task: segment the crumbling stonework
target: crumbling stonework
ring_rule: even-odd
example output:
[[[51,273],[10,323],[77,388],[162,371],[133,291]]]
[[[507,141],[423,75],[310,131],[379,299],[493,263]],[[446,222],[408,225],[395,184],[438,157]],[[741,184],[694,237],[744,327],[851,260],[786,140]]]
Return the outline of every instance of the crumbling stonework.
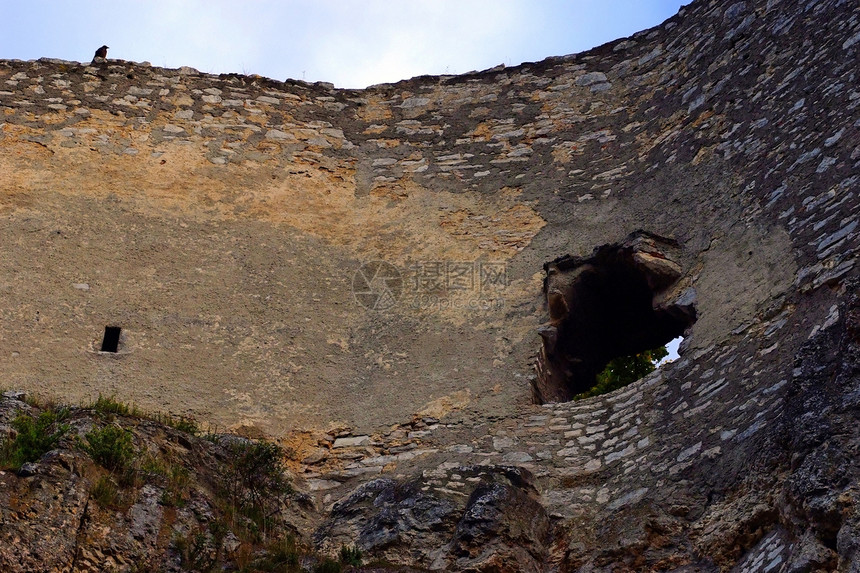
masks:
[[[504,519],[482,539],[515,567],[565,571],[858,571],[857,278],[860,105],[856,64],[860,52],[860,9],[846,0],[744,2],[697,0],[660,26],[580,54],[460,76],[426,77],[361,90],[151,67],[111,59],[91,66],[54,60],[0,62],[0,384],[77,401],[108,393],[148,408],[188,414],[245,435],[278,437],[294,451],[297,484],[315,500],[302,533],[323,548],[358,531],[366,549],[409,566],[498,570],[495,556],[457,552],[458,533],[476,486],[468,469],[516,466],[533,476],[506,499],[527,499],[536,519],[525,528]],[[583,257],[601,245],[619,244],[637,228],[674,241],[672,283],[651,305],[657,309],[695,290],[696,321],[689,328],[681,359],[623,390],[585,401],[533,404],[534,362],[544,343],[538,329],[554,317],[542,294],[543,264],[564,256]],[[422,522],[381,549],[370,529],[382,510],[403,516],[399,501],[420,498],[451,507],[438,534],[421,537]],[[369,309],[352,293],[355,272],[377,259],[401,271],[403,287],[390,309]],[[106,356],[96,349],[106,324],[124,328],[120,352]],[[370,482],[393,496],[349,504]],[[73,520],[86,500],[70,495],[65,511]],[[501,541],[516,528],[525,553]],[[70,555],[68,540],[53,546],[57,555]]]
[[[539,403],[570,400],[595,386],[597,374],[615,357],[632,355],[661,346],[682,335],[696,321],[695,289],[678,284],[683,272],[677,261],[677,242],[638,231],[632,234],[620,244],[604,245],[588,257],[560,257],[545,264],[544,290],[550,321],[539,329],[543,342],[536,366],[537,374],[534,383],[535,401]]]

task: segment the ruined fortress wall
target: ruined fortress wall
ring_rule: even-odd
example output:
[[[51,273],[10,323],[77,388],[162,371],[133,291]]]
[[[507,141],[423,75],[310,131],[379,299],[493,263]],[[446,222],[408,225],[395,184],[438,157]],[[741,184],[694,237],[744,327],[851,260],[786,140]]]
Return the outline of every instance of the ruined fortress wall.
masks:
[[[768,309],[776,313],[792,290],[812,287],[851,270],[856,237],[847,208],[854,179],[850,20],[834,17],[846,7],[819,3],[806,15],[784,16],[785,6],[694,6],[659,27],[580,55],[458,77],[422,78],[356,92],[237,76],[213,77],[189,69],[165,70],[118,61],[92,67],[52,61],[3,63],[3,203],[4,263],[3,375],[32,390],[60,386],[74,398],[112,392],[148,407],[175,408],[226,424],[243,423],[283,432],[271,419],[332,420],[369,425],[383,411],[403,420],[433,401],[460,392],[452,401],[475,403],[479,412],[522,400],[536,342],[533,327],[544,319],[538,284],[541,263],[564,253],[582,254],[640,228],[677,238],[685,247],[687,281],[698,290],[700,315],[689,342],[698,349],[722,342]],[[506,264],[508,287],[487,297],[502,307],[486,310],[479,287],[429,296],[416,282],[437,263]],[[369,313],[352,298],[352,275],[364,261],[386,259],[403,271],[405,297],[387,313]],[[125,354],[110,358],[90,352],[107,322],[126,328]],[[344,391],[357,397],[347,408],[326,399]],[[812,29],[827,42],[802,45],[795,40]],[[437,299],[461,308],[436,308]]]
[[[595,537],[622,539],[614,559],[636,551],[745,571],[766,570],[812,549],[850,555],[836,540],[848,517],[832,532],[802,511],[804,496],[785,493],[810,452],[827,442],[842,453],[852,441],[851,363],[852,277],[857,277],[860,104],[856,66],[860,48],[860,11],[852,1],[696,2],[658,27],[577,55],[452,77],[426,77],[355,91],[236,75],[215,76],[117,61],[91,66],[50,60],[0,62],[0,294],[0,374],[3,384],[82,399],[103,392],[155,408],[195,415],[230,428],[281,435],[294,428],[353,429],[330,434],[325,467],[307,467],[308,482],[328,511],[360,481],[379,474],[420,475],[443,496],[462,487],[457,468],[468,463],[514,464],[533,471],[543,506],[568,534],[557,559],[572,565],[600,558]],[[541,296],[542,262],[566,253],[582,255],[640,228],[677,239],[682,248],[683,284],[696,289],[699,318],[688,334],[683,359],[624,390],[582,403],[531,406],[529,376],[540,343],[535,328],[547,318]],[[386,310],[367,310],[354,295],[354,273],[370,260],[385,260],[402,272],[401,300]],[[463,288],[428,289],[435,263],[470,268],[474,280]],[[105,323],[120,323],[127,333],[118,356],[95,353]],[[499,290],[481,290],[481,269],[504,268],[507,281]],[[814,440],[795,439],[824,402]],[[630,517],[666,516],[656,533]],[[671,556],[661,555],[655,536],[673,540]],[[851,516],[851,502],[836,508]]]

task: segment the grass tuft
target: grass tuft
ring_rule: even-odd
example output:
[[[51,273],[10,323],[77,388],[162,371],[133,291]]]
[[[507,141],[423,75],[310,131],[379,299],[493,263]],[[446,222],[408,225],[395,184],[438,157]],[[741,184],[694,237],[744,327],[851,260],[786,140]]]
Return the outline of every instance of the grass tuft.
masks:
[[[342,545],[340,552],[340,561],[342,564],[354,567],[360,567],[362,563],[362,553],[357,546],[350,546]]]
[[[192,435],[198,435],[201,431],[199,424],[192,417],[180,416],[173,416],[167,413],[157,412],[147,416],[151,419],[162,424]]]
[[[342,573],[342,567],[341,563],[337,561],[327,557],[325,557],[314,566],[313,573]]]
[[[90,491],[91,497],[97,501],[102,507],[109,508],[117,508],[120,504],[120,493],[117,485],[110,476],[101,476],[92,487]]]
[[[103,416],[108,417],[115,415],[125,416],[142,417],[143,413],[133,404],[129,405],[116,399],[116,396],[106,396],[99,394],[98,398],[91,406],[97,413]]]
[[[264,554],[253,562],[253,566],[254,570],[269,572],[297,572],[302,570],[299,567],[299,552],[296,545],[295,540],[292,536],[287,536],[271,542],[266,546]]]

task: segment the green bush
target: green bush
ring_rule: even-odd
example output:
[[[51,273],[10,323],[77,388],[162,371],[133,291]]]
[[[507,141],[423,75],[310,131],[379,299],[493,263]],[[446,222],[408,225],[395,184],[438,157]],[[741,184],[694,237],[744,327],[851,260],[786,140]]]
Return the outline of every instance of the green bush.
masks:
[[[293,492],[291,484],[285,476],[285,468],[283,462],[283,451],[277,444],[261,441],[259,442],[235,444],[228,448],[230,455],[228,469],[224,476],[223,489],[229,501],[228,511],[233,514],[237,513],[251,521],[245,528],[255,537],[265,537],[267,532],[275,525],[282,500]]]
[[[602,372],[597,375],[595,386],[585,392],[574,396],[574,400],[582,399],[605,394],[628,385],[654,371],[660,360],[668,355],[667,347],[663,346],[656,349],[647,350],[635,355],[619,357],[610,361]]]
[[[36,418],[23,414],[16,417],[11,425],[18,432],[14,439],[6,439],[0,446],[0,465],[7,468],[18,469],[24,463],[37,461],[47,452],[54,448],[59,441],[69,431],[69,426],[61,423],[68,415],[68,410],[62,409],[56,411],[51,409],[41,412]]]
[[[345,565],[356,567],[362,566],[362,554],[360,550],[357,546],[344,546],[341,547],[340,554],[340,562]]]
[[[93,429],[85,435],[86,442],[81,445],[82,449],[98,463],[107,469],[113,471],[126,469],[135,455],[135,451],[132,442],[132,434],[129,430],[110,425],[100,429]]]

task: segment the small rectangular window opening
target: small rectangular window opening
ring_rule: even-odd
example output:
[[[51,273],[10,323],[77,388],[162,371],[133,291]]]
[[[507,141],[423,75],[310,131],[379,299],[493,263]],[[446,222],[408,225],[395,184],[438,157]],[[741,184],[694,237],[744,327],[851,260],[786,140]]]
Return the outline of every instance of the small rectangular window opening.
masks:
[[[104,336],[101,348],[101,352],[110,352],[115,353],[118,351],[119,339],[120,339],[121,327],[115,326],[106,326],[105,329]]]

